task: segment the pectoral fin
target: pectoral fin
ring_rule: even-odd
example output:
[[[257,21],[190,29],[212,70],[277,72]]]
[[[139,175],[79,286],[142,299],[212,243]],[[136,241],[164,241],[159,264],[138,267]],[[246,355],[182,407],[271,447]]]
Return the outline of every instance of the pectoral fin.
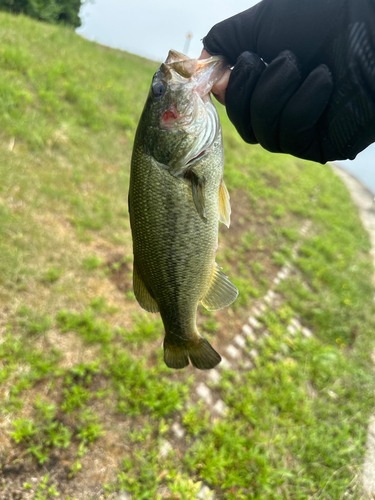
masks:
[[[205,205],[205,182],[206,182],[204,177],[198,177],[196,173],[192,170],[189,170],[186,176],[191,181],[191,185],[193,200],[198,213],[203,220],[206,221],[207,217]]]
[[[224,179],[221,179],[219,190],[219,221],[225,224],[229,229],[230,223],[230,213],[231,215],[230,197],[228,191],[225,184]]]
[[[147,311],[153,313],[159,312],[159,308],[158,305],[147,289],[138,271],[137,266],[134,260],[133,273],[133,288],[135,296],[141,307]]]
[[[208,310],[217,310],[228,306],[238,297],[238,290],[221,270],[216,261],[213,269],[208,289],[205,295],[201,300],[202,305]]]

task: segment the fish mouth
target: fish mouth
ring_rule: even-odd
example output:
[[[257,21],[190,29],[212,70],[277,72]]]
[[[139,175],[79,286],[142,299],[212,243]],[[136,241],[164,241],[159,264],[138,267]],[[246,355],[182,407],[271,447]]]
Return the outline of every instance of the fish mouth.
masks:
[[[228,65],[222,56],[213,56],[204,60],[190,59],[184,55],[172,50],[170,51],[166,60],[159,68],[164,76],[164,82],[171,86],[184,84],[183,85],[191,90],[194,100],[197,98],[203,102],[205,106],[209,106],[209,102],[211,101],[210,94],[212,87],[222,76],[227,69]],[[170,102],[168,107],[162,114],[160,120],[160,127],[165,130],[189,127],[195,119],[197,114],[196,105],[188,103],[185,108],[177,110],[177,106],[176,102]]]
[[[196,69],[193,78],[195,81],[195,91],[199,94],[201,98],[208,97],[212,88],[222,77],[229,66],[225,59],[221,56],[213,56],[207,59],[197,60]]]

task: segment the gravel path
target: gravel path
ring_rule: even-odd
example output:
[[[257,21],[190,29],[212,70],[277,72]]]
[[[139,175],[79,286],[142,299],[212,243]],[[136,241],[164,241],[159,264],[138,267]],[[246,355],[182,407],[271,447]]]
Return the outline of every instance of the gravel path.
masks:
[[[330,164],[333,170],[344,182],[350,191],[352,199],[359,209],[359,214],[364,227],[369,234],[372,247],[371,253],[374,265],[375,267],[375,198],[373,193],[348,173],[334,164]],[[367,445],[365,460],[363,467],[363,483],[364,489],[371,499],[375,499],[375,413],[370,420],[368,432]],[[375,360],[375,351],[372,358]],[[375,274],[373,278],[375,285]]]

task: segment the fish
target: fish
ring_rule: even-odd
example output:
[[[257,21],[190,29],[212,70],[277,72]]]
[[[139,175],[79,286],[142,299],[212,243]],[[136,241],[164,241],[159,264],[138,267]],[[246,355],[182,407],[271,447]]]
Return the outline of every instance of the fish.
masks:
[[[190,363],[199,370],[211,369],[221,361],[221,357],[206,339],[199,334],[196,324],[197,307],[200,302],[209,312],[229,306],[238,297],[238,291],[215,261],[218,244],[218,227],[220,221],[229,227],[231,210],[229,194],[223,179],[224,153],[222,134],[218,113],[210,97],[211,88],[221,77],[228,67],[223,57],[215,56],[202,60],[192,59],[172,49],[153,77],[150,89],[137,129],[133,146],[128,200],[133,246],[133,286],[135,297],[142,308],[151,313],[160,313],[165,328],[164,349],[164,361],[167,366],[174,369],[184,368]]]

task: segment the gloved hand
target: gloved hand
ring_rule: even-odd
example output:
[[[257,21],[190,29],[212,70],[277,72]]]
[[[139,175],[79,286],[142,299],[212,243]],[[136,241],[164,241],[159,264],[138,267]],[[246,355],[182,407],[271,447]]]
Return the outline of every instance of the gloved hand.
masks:
[[[212,55],[224,55],[234,67],[225,93],[225,103],[229,117],[244,140],[252,144],[259,143],[269,151],[288,153],[295,156],[324,163],[329,160],[353,158],[375,140],[375,0],[264,0],[255,6],[214,26],[203,40],[205,50]]]

